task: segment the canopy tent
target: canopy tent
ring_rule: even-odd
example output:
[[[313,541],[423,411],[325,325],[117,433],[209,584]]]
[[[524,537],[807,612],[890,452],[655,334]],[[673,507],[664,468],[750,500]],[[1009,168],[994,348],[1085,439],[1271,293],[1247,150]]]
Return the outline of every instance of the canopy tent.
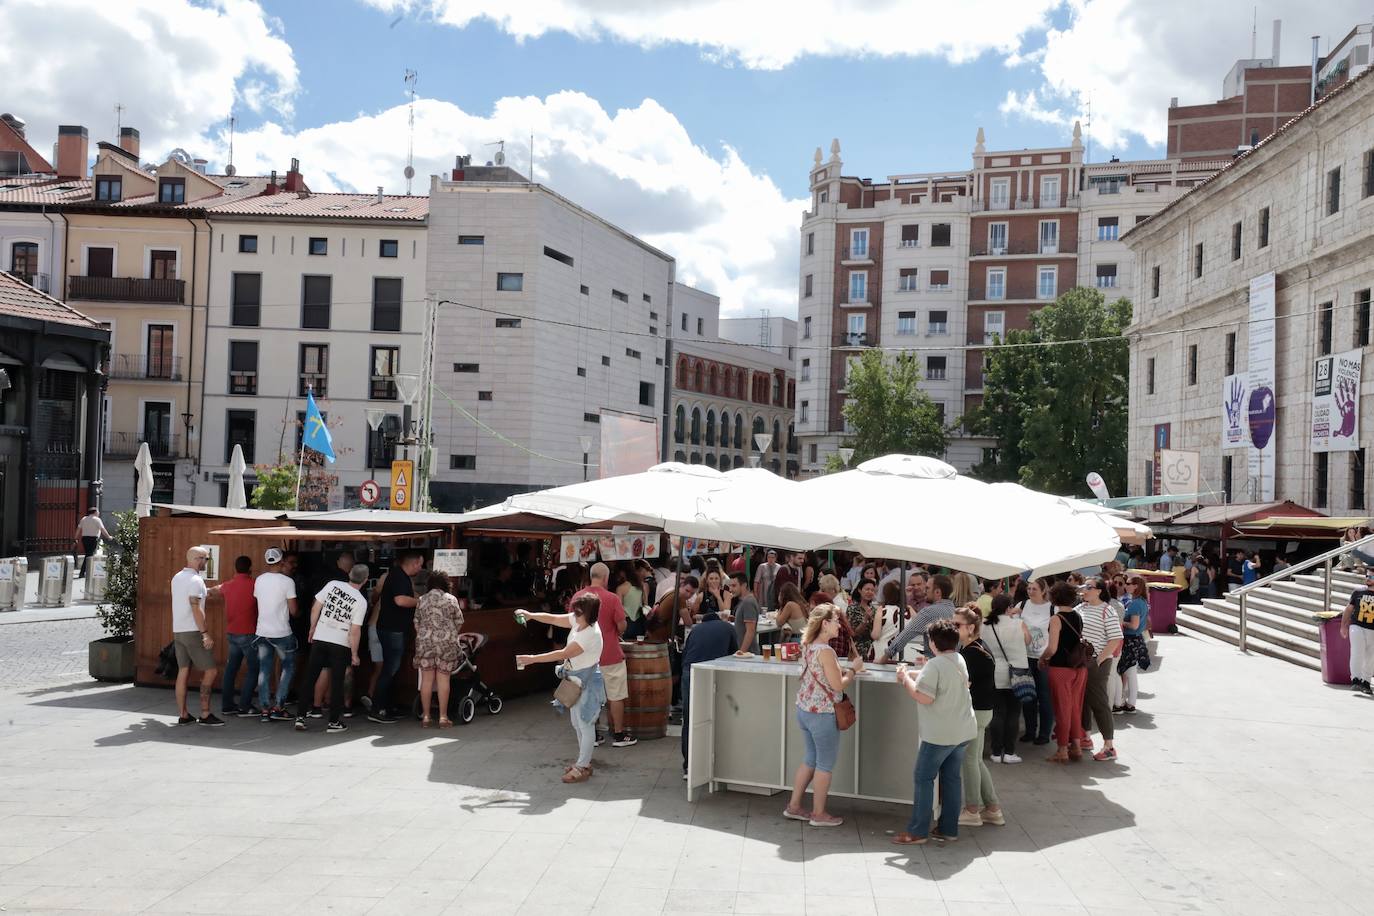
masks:
[[[1309,518],[1299,520],[1289,516],[1270,516],[1249,521],[1237,523],[1237,528],[1243,531],[1263,531],[1278,528],[1290,529],[1299,528],[1327,532],[1341,532],[1348,528],[1367,526],[1371,520],[1370,516]]]
[[[1238,539],[1289,540],[1332,538],[1336,534],[1329,530],[1311,527],[1313,521],[1328,518],[1325,514],[1287,500],[1264,503],[1236,503],[1201,507],[1176,515],[1165,522],[1156,522],[1152,526],[1157,533],[1206,540],[1229,541]],[[1269,520],[1265,528],[1247,531],[1249,524],[1262,519]]]

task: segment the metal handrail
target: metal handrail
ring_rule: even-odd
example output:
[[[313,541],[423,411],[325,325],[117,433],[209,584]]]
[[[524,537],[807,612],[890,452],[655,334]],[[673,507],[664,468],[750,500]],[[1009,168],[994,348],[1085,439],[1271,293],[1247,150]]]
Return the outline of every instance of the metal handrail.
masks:
[[[1369,535],[1355,542],[1345,543],[1319,555],[1266,576],[1227,593],[1229,597],[1236,597],[1239,609],[1239,627],[1238,642],[1240,651],[1247,651],[1248,611],[1247,597],[1250,592],[1274,582],[1291,578],[1300,573],[1319,565],[1323,565],[1324,585],[1323,610],[1329,610],[1331,600],[1331,578],[1332,562],[1353,549],[1374,545],[1374,535]]]

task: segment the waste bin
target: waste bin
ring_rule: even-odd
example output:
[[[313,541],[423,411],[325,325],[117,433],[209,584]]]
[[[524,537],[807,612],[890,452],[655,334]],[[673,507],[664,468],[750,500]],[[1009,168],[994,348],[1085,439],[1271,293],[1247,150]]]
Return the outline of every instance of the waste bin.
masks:
[[[43,557],[38,593],[38,605],[45,608],[65,607],[71,605],[75,568],[74,556],[63,556]]]
[[[106,592],[109,556],[101,553],[89,557],[87,574],[84,581],[84,598],[87,603],[98,603],[102,601]]]
[[[1177,617],[1179,587],[1175,581],[1172,573],[1148,570],[1138,571],[1148,584],[1149,629],[1152,634],[1177,633],[1176,621]]]
[[[22,605],[24,586],[24,579],[18,576],[14,560],[10,558],[0,559],[0,612],[16,610]]]
[[[1321,670],[1324,683],[1343,686],[1350,685],[1350,646],[1348,638],[1341,637],[1340,612],[1315,613],[1314,618],[1319,630],[1321,655]]]

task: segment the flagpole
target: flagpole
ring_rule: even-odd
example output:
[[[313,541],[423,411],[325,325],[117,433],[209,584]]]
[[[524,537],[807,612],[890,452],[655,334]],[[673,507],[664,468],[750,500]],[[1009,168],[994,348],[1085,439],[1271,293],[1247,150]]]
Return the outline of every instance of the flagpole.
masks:
[[[305,448],[305,443],[306,431],[303,424],[302,428],[301,443],[298,452],[298,472],[295,497],[295,511],[300,511],[299,504],[299,499],[301,483],[301,476],[303,468],[303,460]],[[308,397],[313,391],[313,385],[307,385]],[[306,423],[309,419],[307,415]]]

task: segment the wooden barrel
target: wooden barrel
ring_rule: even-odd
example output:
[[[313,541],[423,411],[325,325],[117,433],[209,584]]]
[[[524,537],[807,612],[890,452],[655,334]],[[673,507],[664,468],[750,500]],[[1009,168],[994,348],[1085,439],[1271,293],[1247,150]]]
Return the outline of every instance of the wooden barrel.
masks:
[[[672,682],[666,643],[623,642],[621,646],[626,658],[629,697],[625,709],[625,723],[627,730],[639,739],[663,738],[666,734],[669,710],[672,696]]]

